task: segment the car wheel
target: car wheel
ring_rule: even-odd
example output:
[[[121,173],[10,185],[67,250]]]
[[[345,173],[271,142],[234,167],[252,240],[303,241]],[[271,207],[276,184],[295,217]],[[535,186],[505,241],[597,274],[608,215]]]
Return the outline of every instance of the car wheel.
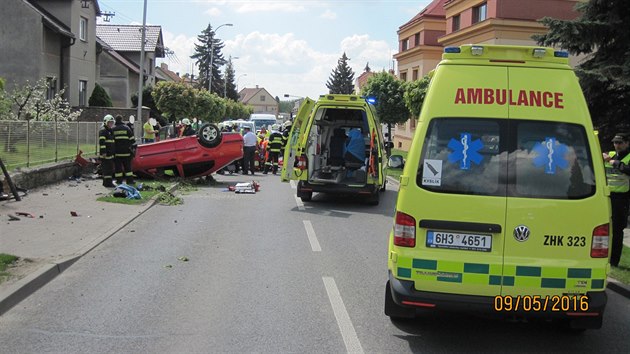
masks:
[[[384,309],[385,315],[389,316],[392,321],[398,321],[411,319],[415,317],[415,309],[402,307],[395,303],[392,297],[389,280],[386,285],[385,300],[385,304]]]
[[[222,135],[218,127],[214,124],[210,123],[206,123],[199,128],[198,135],[198,139],[201,144],[206,147],[214,147],[220,144]]]

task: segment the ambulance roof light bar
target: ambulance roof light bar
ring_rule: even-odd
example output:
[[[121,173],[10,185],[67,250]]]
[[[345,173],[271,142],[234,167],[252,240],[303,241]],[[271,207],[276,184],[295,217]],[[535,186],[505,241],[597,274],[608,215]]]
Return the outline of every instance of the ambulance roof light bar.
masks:
[[[471,46],[471,54],[475,56],[479,56],[483,54],[483,49],[485,49],[481,46]]]

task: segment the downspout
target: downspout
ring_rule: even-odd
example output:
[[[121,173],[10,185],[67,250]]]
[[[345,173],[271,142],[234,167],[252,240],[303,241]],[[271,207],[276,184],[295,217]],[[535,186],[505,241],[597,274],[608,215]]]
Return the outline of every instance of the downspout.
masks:
[[[60,62],[59,79],[60,85],[63,85],[64,81],[64,49],[68,48],[76,43],[76,38],[70,38],[70,41],[68,45],[62,45],[60,48]],[[68,93],[65,89],[63,97],[67,100],[69,100],[68,95]]]

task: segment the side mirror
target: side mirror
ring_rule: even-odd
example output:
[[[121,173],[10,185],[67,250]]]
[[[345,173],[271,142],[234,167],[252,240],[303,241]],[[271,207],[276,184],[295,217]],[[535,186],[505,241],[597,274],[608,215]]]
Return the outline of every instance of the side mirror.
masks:
[[[404,168],[404,160],[402,156],[400,155],[393,155],[389,157],[388,163],[388,167],[391,168],[396,169],[400,169]]]

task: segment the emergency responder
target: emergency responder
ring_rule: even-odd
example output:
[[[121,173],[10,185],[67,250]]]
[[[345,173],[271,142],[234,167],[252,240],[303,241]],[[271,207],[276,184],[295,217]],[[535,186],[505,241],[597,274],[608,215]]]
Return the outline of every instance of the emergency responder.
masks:
[[[627,221],[630,204],[630,139],[627,133],[617,133],[612,140],[615,151],[603,154],[607,179],[611,194],[610,193],[612,212],[612,225],[613,231],[612,246],[610,263],[614,266],[618,266],[622,254],[624,230],[627,225]]]
[[[143,143],[151,143],[155,141],[155,137],[156,131],[155,131],[153,126],[150,122],[151,118],[147,118],[147,121],[144,123],[143,128],[143,133],[144,131],[143,138]]]
[[[181,136],[191,136],[196,134],[195,128],[194,130],[193,128],[190,119],[186,118],[182,119],[183,128],[181,131]]]
[[[103,118],[103,126],[99,132],[99,152],[101,163],[101,170],[103,177],[103,187],[114,187],[112,180],[112,176],[114,172],[115,142],[112,128],[114,125],[114,117],[108,114]]]
[[[278,130],[278,126],[274,124],[271,129],[271,133],[269,137],[268,149],[269,153],[269,157],[265,163],[265,168],[263,174],[267,174],[271,168],[274,175],[277,174],[278,166],[278,159],[283,143],[283,138],[282,134]]]
[[[284,156],[284,150],[288,142],[291,129],[292,123],[291,121],[288,121],[283,124],[284,128],[282,134],[282,144],[281,153],[280,151],[281,156]]]
[[[244,126],[243,129],[245,133],[243,137],[243,162],[242,167],[243,171],[243,175],[247,175],[250,171],[253,176],[255,173],[254,158],[257,147],[257,138],[255,134],[251,131],[249,126]]]
[[[122,184],[124,179],[127,184],[134,184],[134,176],[131,169],[132,151],[132,147],[135,143],[135,138],[132,131],[127,125],[123,123],[121,115],[117,115],[115,119],[115,125],[113,129],[113,133],[115,144],[115,156],[114,160],[115,164],[115,175],[117,184]]]

